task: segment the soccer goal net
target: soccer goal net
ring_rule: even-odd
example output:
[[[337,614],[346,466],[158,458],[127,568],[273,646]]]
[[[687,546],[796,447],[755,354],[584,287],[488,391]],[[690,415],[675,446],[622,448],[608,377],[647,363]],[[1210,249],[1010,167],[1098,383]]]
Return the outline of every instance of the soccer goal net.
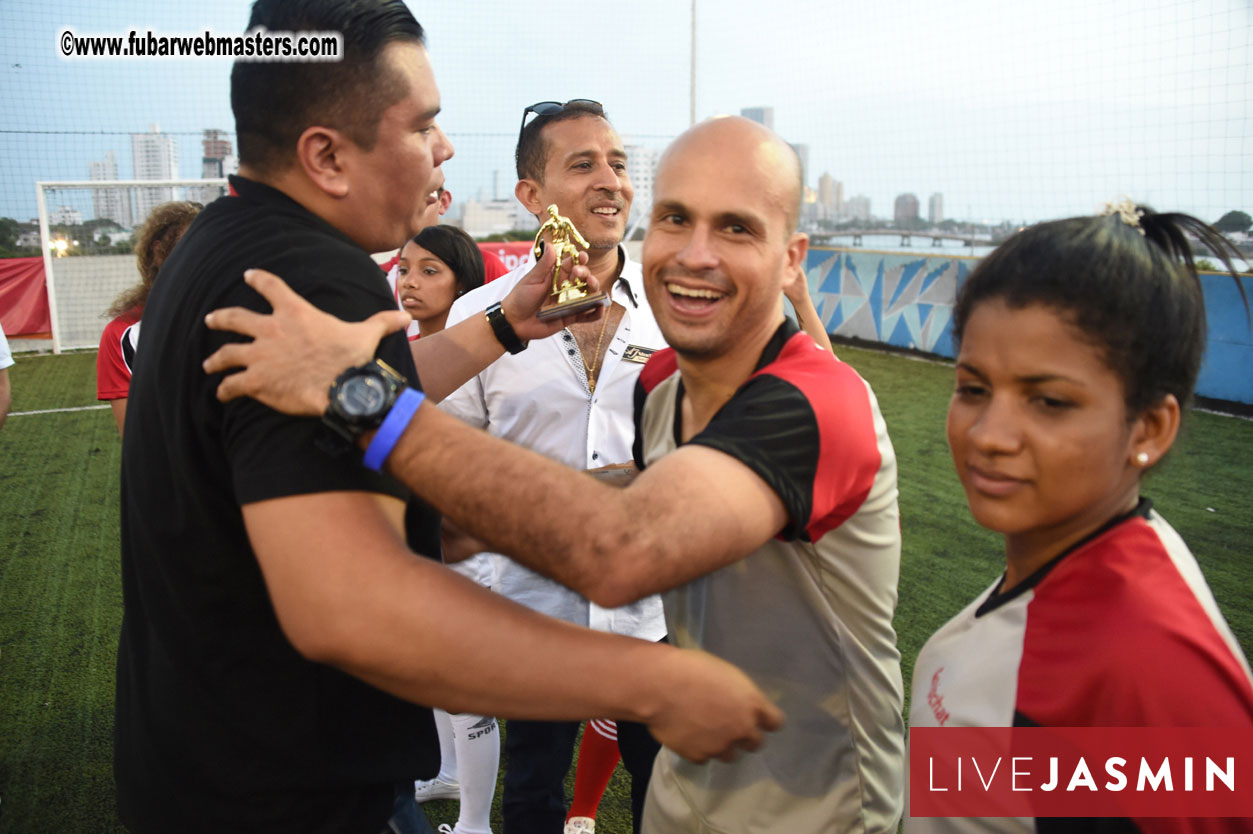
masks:
[[[106,314],[115,299],[124,291],[141,281],[132,245],[153,208],[168,201],[189,200],[206,204],[226,193],[227,183],[222,179],[139,181],[111,180],[37,183],[39,234],[44,263],[54,354],[66,349],[97,347],[107,319]]]

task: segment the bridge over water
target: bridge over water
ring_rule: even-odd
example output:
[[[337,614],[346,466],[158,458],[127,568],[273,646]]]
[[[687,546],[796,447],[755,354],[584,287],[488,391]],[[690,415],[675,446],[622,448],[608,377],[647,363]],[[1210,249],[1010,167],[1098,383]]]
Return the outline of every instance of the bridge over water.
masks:
[[[859,230],[854,229],[810,234],[810,240],[813,245],[833,245],[837,238],[851,238],[851,245],[855,247],[863,245],[862,237],[899,237],[900,246],[912,246],[912,237],[929,238],[933,247],[941,247],[946,240],[960,241],[963,246],[973,247],[978,246],[993,246],[994,242],[990,234],[959,233],[886,229],[867,229]]]

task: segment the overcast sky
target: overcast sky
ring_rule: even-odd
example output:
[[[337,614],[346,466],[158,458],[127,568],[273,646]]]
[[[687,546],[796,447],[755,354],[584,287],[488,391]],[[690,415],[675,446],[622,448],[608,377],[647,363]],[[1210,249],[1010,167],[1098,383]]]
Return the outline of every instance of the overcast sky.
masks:
[[[1032,220],[1094,211],[1101,202],[1125,194],[1161,209],[1187,210],[1212,221],[1230,208],[1253,211],[1253,68],[1250,50],[1253,10],[1250,0],[993,2],[989,0],[839,2],[697,0],[695,113],[698,119],[760,105],[774,107],[775,128],[790,141],[809,145],[809,185],[825,170],[844,184],[845,196],[867,195],[875,215],[888,216],[899,193],[943,193],[946,216],[984,220]],[[660,146],[690,123],[692,6],[684,0],[553,0],[538,5],[506,0],[435,0],[409,4],[427,31],[445,108],[442,123],[458,145],[446,175],[457,197],[490,190],[495,171],[505,192],[513,190],[511,151],[523,106],[538,100],[589,97],[602,101],[627,140]],[[126,177],[130,167],[129,134],[155,123],[178,136],[184,176],[199,176],[199,131],[212,127],[232,130],[228,90],[229,61],[203,59],[63,61],[57,53],[56,35],[66,26],[81,34],[123,34],[133,28],[164,34],[238,34],[246,24],[249,4],[235,0],[193,4],[132,0],[105,2],[0,2],[0,102],[0,216],[33,217],[35,179],[86,179],[88,161],[114,149]]]

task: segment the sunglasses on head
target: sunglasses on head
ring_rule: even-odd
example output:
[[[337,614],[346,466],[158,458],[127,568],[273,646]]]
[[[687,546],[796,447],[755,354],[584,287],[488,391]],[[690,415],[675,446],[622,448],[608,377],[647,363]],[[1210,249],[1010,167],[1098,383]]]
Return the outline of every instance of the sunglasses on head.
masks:
[[[529,115],[533,113],[538,117],[548,117],[560,113],[571,105],[577,105],[583,111],[603,116],[603,106],[598,102],[587,99],[573,99],[564,103],[553,101],[544,101],[533,104],[524,109],[519,134],[519,142],[521,141],[522,133],[527,125]]]

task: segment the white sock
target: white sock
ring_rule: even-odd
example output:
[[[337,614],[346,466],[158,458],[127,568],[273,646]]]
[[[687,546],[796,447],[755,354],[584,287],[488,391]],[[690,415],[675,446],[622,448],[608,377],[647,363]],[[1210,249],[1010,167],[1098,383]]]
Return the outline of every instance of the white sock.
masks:
[[[458,765],[452,718],[448,713],[435,707],[433,711],[438,737],[441,760],[439,772],[436,778],[446,782],[455,783],[458,778]]]
[[[465,713],[451,715],[461,795],[459,818],[455,829],[464,834],[491,834],[490,815],[499,766],[500,744],[498,725],[494,718]]]

